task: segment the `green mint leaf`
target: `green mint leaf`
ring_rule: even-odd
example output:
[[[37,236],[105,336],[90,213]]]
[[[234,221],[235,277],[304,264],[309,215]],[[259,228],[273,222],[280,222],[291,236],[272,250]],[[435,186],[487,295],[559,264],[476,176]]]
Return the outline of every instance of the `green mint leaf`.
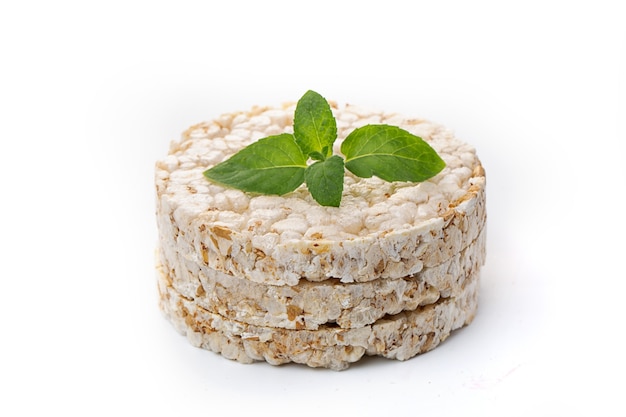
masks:
[[[343,159],[339,155],[334,155],[324,160],[316,162],[306,168],[305,175],[305,181],[309,191],[314,199],[322,206],[328,206],[339,207],[342,196],[344,172],[345,172]]]
[[[304,175],[308,160],[296,143],[293,135],[288,133],[267,137],[252,143],[235,154],[225,161],[205,171],[204,176],[208,179],[221,184],[244,191],[254,193],[283,195],[294,190],[304,182]]]
[[[341,151],[346,157],[345,167],[358,177],[367,178],[374,175],[386,181],[403,181],[418,182],[426,180],[437,174],[445,167],[445,163],[439,156],[433,148],[420,138],[398,127],[386,125],[366,125],[351,132],[343,142],[341,146]]]
[[[320,153],[327,157],[331,156],[332,152],[332,145],[337,137],[337,131],[336,122],[328,102],[320,95],[314,91],[308,90],[302,97],[297,104],[294,116],[294,134],[296,142],[304,154],[309,156],[315,153]]]
[[[326,159],[326,157],[323,153],[319,152],[311,152],[309,155],[310,158],[317,161],[322,161]]]

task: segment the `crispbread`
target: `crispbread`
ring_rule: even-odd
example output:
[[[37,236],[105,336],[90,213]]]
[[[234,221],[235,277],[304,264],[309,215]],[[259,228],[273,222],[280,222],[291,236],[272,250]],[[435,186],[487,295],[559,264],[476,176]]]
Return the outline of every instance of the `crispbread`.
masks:
[[[354,329],[344,329],[325,325],[316,330],[296,330],[248,325],[205,310],[193,300],[183,296],[175,290],[166,274],[159,274],[160,307],[178,331],[187,336],[188,340],[195,346],[219,353],[225,357],[244,363],[263,361],[276,365],[292,362],[338,370],[345,369],[364,355],[377,355],[392,359],[405,360],[434,348],[447,338],[452,331],[470,323],[475,316],[478,300],[478,271],[464,279],[463,289],[458,296],[440,299],[435,303],[379,319],[374,324]]]
[[[473,148],[454,137],[450,130],[429,121],[347,106],[332,105],[338,136],[333,153],[340,153],[341,142],[352,130],[366,124],[392,124],[421,137],[435,149],[447,165],[441,173],[421,183],[386,182],[378,178],[358,178],[346,171],[340,207],[322,207],[313,200],[304,185],[284,196],[259,196],[224,187],[204,179],[203,171],[219,163],[259,138],[291,131],[294,103],[277,108],[255,107],[249,111],[224,114],[212,121],[190,127],[179,141],[172,143],[168,156],[157,162],[155,179],[158,234],[158,282],[161,310],[193,344],[242,362],[262,360],[272,364],[292,362],[340,370],[367,354],[404,360],[435,347],[455,329],[471,322],[477,309],[479,273],[485,259],[486,218],[485,172]]]
[[[397,279],[380,279],[363,283],[342,283],[338,280],[327,280],[320,282],[301,281],[295,286],[275,286],[256,283],[217,271],[179,256],[159,252],[159,263],[168,274],[173,288],[183,296],[194,300],[196,304],[210,312],[247,324],[292,329],[307,329],[314,330],[324,323],[335,323],[342,328],[358,328],[372,323],[385,315],[394,314],[436,302],[441,297],[446,298],[459,295],[465,277],[473,271],[478,271],[485,261],[486,231],[482,231],[474,242],[442,264],[425,268],[414,275]]]
[[[436,124],[390,114],[358,111],[348,106],[333,108],[338,124],[337,148],[351,129],[366,122],[393,123],[422,137],[436,149],[448,166],[439,174],[424,183],[387,183],[375,177],[363,179],[347,174],[344,181],[344,196],[340,207],[321,207],[309,196],[304,185],[286,196],[255,196],[210,183],[201,175],[203,171],[261,136],[289,130],[293,106],[282,109],[254,109],[250,112],[225,115],[212,122],[194,126],[185,133],[181,142],[173,144],[168,157],[156,163],[157,217],[162,248],[167,251],[169,245],[191,260],[203,263],[210,268],[257,282],[278,285],[295,285],[301,279],[316,281],[337,278],[344,282],[364,282],[382,278],[396,279],[419,272],[423,267],[438,265],[453,256],[477,237],[485,217],[485,173],[472,148],[456,139],[451,132]]]

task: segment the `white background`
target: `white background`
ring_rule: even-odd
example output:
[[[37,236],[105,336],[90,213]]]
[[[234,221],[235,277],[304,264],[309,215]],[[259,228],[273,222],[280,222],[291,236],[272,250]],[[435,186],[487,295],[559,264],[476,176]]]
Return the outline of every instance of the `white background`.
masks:
[[[3,2],[0,8],[0,238],[3,243],[0,312],[0,415],[312,415],[469,415],[492,416],[561,415],[624,415],[624,320],[624,226],[626,86],[626,27],[620,1],[529,1],[317,2],[276,1],[166,2]],[[434,351],[405,362],[369,358],[341,373],[298,366],[241,365],[193,347],[158,312],[153,263],[155,240],[153,165],[188,126],[227,112],[296,100],[309,88],[331,99],[431,119],[446,125],[477,148],[488,175],[488,260],[483,270],[480,311],[472,325],[456,333]]]

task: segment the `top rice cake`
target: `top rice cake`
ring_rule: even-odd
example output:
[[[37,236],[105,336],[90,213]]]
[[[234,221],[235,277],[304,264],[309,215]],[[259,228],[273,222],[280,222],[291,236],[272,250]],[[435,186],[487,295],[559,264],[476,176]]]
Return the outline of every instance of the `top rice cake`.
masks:
[[[346,171],[341,207],[323,207],[313,200],[304,184],[293,192],[282,196],[254,195],[209,182],[202,174],[205,170],[225,160],[244,147],[263,137],[292,131],[295,102],[279,107],[255,107],[249,111],[225,114],[212,121],[192,126],[182,136],[181,140],[172,143],[167,157],[156,163],[157,214],[160,250],[172,254],[178,254],[216,270],[256,282],[274,285],[296,285],[300,280],[321,281],[332,278],[346,282],[365,282],[383,278],[399,278],[418,273],[424,268],[441,264],[468,246],[477,238],[485,223],[485,174],[473,147],[457,139],[450,130],[429,121],[347,105],[340,106],[330,102],[336,120],[338,137],[334,145],[334,153],[339,154],[342,140],[354,129],[369,124],[388,124],[400,127],[422,138],[434,148],[447,165],[439,174],[422,183],[386,182],[376,177],[360,178]]]

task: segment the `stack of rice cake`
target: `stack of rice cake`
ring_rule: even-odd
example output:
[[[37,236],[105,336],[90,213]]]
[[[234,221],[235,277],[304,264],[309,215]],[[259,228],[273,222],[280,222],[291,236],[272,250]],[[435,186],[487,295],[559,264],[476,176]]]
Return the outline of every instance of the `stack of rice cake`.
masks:
[[[194,345],[247,364],[260,359],[276,365],[290,362],[342,370],[365,355],[378,355],[403,361],[437,346],[455,330],[471,322],[477,310],[480,269],[485,260],[485,173],[472,147],[456,139],[448,129],[427,121],[345,105],[340,107],[331,102],[339,133],[334,152],[338,155],[341,142],[353,129],[368,124],[391,124],[402,128],[426,140],[447,164],[440,174],[422,183],[386,182],[377,178],[361,179],[346,171],[341,207],[322,207],[312,199],[305,186],[283,196],[253,195],[206,181],[202,172],[262,137],[292,131],[295,103],[276,108],[256,107],[249,111],[222,115],[215,120],[193,126],[184,133],[180,141],[173,142],[168,155],[156,164],[157,218],[159,233],[157,268],[160,307],[173,324]]]

